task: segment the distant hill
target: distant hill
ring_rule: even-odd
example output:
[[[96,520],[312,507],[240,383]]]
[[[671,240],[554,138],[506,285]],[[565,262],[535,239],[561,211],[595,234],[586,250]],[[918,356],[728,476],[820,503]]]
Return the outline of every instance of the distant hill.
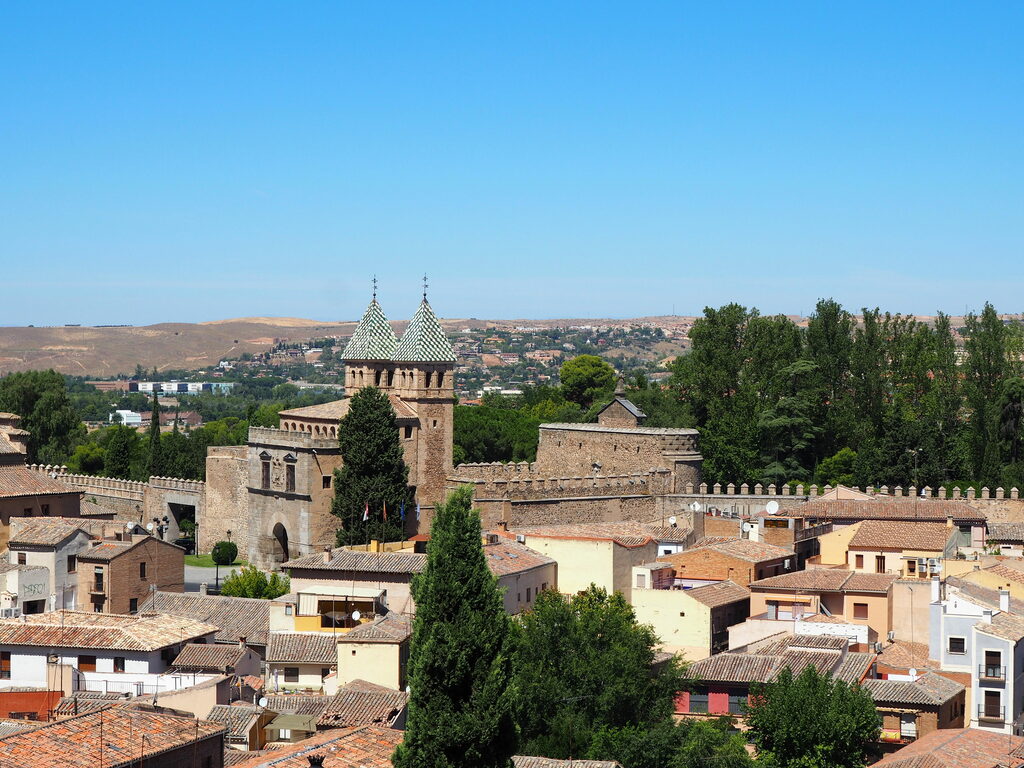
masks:
[[[13,371],[51,368],[70,375],[105,377],[134,373],[137,364],[149,370],[196,369],[213,365],[227,357],[236,358],[246,352],[255,353],[267,351],[278,340],[297,342],[326,337],[350,336],[356,321],[329,322],[297,318],[250,317],[195,323],[164,323],[146,326],[114,326],[0,327],[0,376]],[[482,325],[479,321],[464,320],[441,321],[449,331]],[[395,322],[396,333],[402,332],[408,322]]]

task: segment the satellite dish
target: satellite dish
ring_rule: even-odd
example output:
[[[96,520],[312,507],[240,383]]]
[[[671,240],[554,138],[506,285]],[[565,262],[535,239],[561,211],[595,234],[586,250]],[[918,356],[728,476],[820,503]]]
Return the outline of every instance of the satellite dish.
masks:
[[[749,532],[753,530],[754,526],[748,522],[744,522],[741,526],[742,532]]]
[[[135,524],[131,522],[127,522],[125,526],[125,530],[131,532],[133,529]]]
[[[770,515],[774,515],[778,513],[780,507],[777,501],[771,500],[766,506],[765,511]]]
[[[268,703],[268,699],[264,696],[265,697],[260,697],[260,698],[257,703],[259,707],[266,707]]]
[[[146,529],[151,532],[154,530],[154,524],[151,522],[147,524]]]
[[[702,509],[700,502],[695,501],[690,505],[690,509],[695,512],[700,512]]]
[[[675,516],[671,516],[668,518],[668,522],[671,527],[675,527],[677,523],[677,519]]]
[[[352,612],[351,617],[353,621],[359,621],[361,617],[361,613],[357,610]]]

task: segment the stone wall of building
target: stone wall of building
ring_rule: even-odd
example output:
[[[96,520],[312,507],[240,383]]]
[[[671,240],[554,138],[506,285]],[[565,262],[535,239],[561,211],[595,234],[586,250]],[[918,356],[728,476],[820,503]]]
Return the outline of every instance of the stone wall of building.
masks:
[[[206,488],[204,512],[198,531],[200,552],[209,552],[218,541],[226,540],[230,531],[231,540],[238,546],[239,552],[248,555],[254,532],[250,530],[250,519],[248,501],[248,484],[249,470],[248,449],[245,445],[212,447],[207,448],[206,467]]]

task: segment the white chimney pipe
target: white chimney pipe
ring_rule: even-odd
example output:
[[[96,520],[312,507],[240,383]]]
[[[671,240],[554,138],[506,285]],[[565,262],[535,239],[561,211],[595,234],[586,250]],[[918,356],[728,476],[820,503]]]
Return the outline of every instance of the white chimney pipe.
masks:
[[[931,577],[931,603],[936,603],[941,600],[940,591],[940,577],[936,575]]]
[[[1006,589],[999,589],[999,608],[1001,612],[1010,612],[1010,592]]]

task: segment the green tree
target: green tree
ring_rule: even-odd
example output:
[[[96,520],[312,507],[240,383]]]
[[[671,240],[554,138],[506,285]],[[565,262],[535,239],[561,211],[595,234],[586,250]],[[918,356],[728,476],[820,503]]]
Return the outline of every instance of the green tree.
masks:
[[[611,392],[615,385],[615,369],[599,357],[594,355],[579,355],[562,364],[559,374],[562,392],[566,399],[577,404],[586,409],[602,396]]]
[[[148,433],[148,448],[147,471],[150,476],[164,476],[164,462],[161,450],[160,415],[160,409],[157,392],[154,390],[151,407],[151,421]]]
[[[1000,421],[1000,391],[1003,379],[1009,374],[1006,327],[991,304],[986,303],[981,315],[969,314],[965,319],[966,330],[965,347],[966,356],[965,377],[967,404],[971,412],[967,437],[972,473],[975,479],[992,487],[998,482],[1000,467],[999,425]]]
[[[211,550],[211,558],[216,565],[222,565],[226,566],[232,564],[237,557],[238,551],[237,545],[230,541],[223,540],[216,543]]]
[[[246,566],[229,574],[224,580],[219,594],[236,597],[245,597],[261,599],[273,599],[289,592],[290,586],[290,581],[288,577],[276,572],[272,573],[269,577],[254,566]]]
[[[27,460],[31,463],[60,464],[68,460],[77,444],[85,438],[86,430],[69,396],[65,379],[62,375],[52,370],[10,373],[0,381],[0,411],[12,412],[22,417],[22,427],[30,433],[27,442]]]
[[[652,664],[659,641],[650,627],[638,624],[632,608],[618,592],[609,596],[605,590],[592,585],[587,590],[568,599],[553,591],[541,592],[532,611],[523,615],[519,627],[515,671],[516,715],[525,753],[561,759],[587,753],[595,731],[605,727],[650,726],[671,716],[674,694],[685,687],[684,668],[676,659],[652,675]]]
[[[460,487],[435,509],[426,568],[413,579],[412,592],[417,608],[413,629],[409,670],[410,697],[405,738],[393,756],[394,768],[493,768],[510,766],[516,747],[516,731],[511,712],[510,691],[512,641],[510,624],[496,580],[488,567],[483,553],[479,513],[472,509],[472,489]]]
[[[746,750],[744,738],[736,732],[733,718],[724,717],[713,720],[687,720],[677,724],[671,719],[665,719],[650,727],[630,726],[601,728],[595,732],[586,757],[592,760],[616,760],[626,768],[705,768],[710,765],[719,768],[752,768],[755,764]]]
[[[133,448],[138,439],[137,431],[129,427],[117,425],[111,428],[111,435],[107,442],[103,466],[103,473],[109,477],[128,479],[132,477],[131,468]]]
[[[858,685],[850,685],[822,674],[812,665],[808,665],[796,678],[787,666],[771,683],[753,686],[747,717],[748,732],[758,750],[759,764],[772,768],[863,768],[880,732],[880,721],[871,696]]]
[[[404,461],[395,414],[387,395],[375,387],[363,387],[351,398],[349,410],[340,423],[339,438],[343,466],[335,472],[335,493],[332,503],[332,513],[341,520],[341,528],[336,535],[339,545],[364,544],[373,539],[393,541],[403,539],[403,524],[399,515],[402,505],[412,506],[412,495],[408,483],[408,468]]]

